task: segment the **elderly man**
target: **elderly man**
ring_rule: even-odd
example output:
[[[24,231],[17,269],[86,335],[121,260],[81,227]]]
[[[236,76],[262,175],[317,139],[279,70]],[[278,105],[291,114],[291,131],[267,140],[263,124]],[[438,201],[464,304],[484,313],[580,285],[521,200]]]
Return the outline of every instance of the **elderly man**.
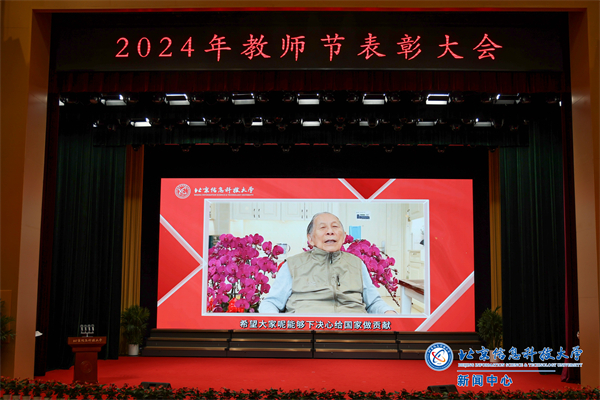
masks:
[[[346,234],[340,220],[335,215],[324,212],[314,215],[307,228],[308,242],[313,246],[313,250],[290,257],[279,271],[270,292],[262,301],[259,307],[259,313],[278,313],[282,312],[304,314],[327,313],[371,313],[375,314],[394,313],[393,309],[382,300],[372,282],[367,269],[362,260],[354,255],[340,250],[346,238]]]

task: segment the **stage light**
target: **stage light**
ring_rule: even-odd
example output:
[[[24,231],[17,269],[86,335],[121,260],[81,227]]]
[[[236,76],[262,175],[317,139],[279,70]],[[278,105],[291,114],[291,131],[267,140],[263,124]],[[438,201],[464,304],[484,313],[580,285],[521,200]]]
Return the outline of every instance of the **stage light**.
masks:
[[[200,94],[192,94],[190,97],[190,101],[194,103],[200,103],[204,102],[204,97]]]
[[[367,94],[366,92],[363,96],[362,101],[363,105],[383,105],[386,103],[387,99],[385,95],[386,94]]]
[[[95,95],[90,95],[89,98],[89,103],[93,105],[101,104],[100,103],[101,98],[99,96]]]
[[[295,100],[295,96],[292,93],[288,92],[283,94],[282,101],[285,103],[291,103]]]
[[[189,144],[181,144],[180,147],[182,151],[182,152],[187,153],[189,153],[191,148],[191,145]]]
[[[235,105],[254,105],[255,103],[255,98],[253,93],[236,93],[232,95],[232,103]]]
[[[219,125],[220,128],[222,132],[225,132],[229,130],[230,126],[229,124],[223,124],[223,123]]]
[[[464,118],[461,120],[463,124],[467,125],[471,125],[473,122],[473,120],[471,119]]]
[[[521,94],[520,97],[520,103],[523,104],[529,104],[532,102],[532,98],[530,94]]]
[[[318,93],[299,93],[297,96],[297,101],[299,105],[319,105],[320,103],[320,98]]]
[[[549,94],[546,98],[546,102],[549,104],[555,104],[560,102],[560,96],[556,94]]]
[[[126,104],[137,104],[139,101],[139,95],[134,93],[132,94],[127,95],[125,100],[126,102]]]
[[[411,97],[411,101],[414,103],[421,103],[423,100],[423,96],[421,93],[415,92],[417,93],[413,93]]]
[[[367,119],[361,119],[359,122],[359,126],[364,127],[374,128],[378,126],[379,122],[380,121],[374,118],[369,118]]]
[[[166,94],[166,101],[169,105],[176,106],[185,106],[190,105],[190,102],[188,98],[187,94]]]
[[[236,153],[239,152],[240,146],[238,145],[231,145],[230,147],[232,152]]]
[[[260,103],[265,103],[269,101],[269,98],[267,94],[263,93],[260,93],[256,96],[256,100]]]
[[[357,94],[355,93],[349,93],[346,99],[348,103],[354,103],[358,102],[359,98]]]
[[[400,102],[401,98],[399,94],[397,93],[390,93],[387,97],[388,101],[392,103],[395,103]]]
[[[225,103],[229,101],[229,97],[227,94],[223,93],[219,93],[216,98],[216,101],[220,103]]]
[[[473,125],[475,126],[473,127],[492,127],[493,125],[491,121],[479,121],[479,119],[476,119]]]
[[[494,100],[493,101],[494,104],[501,105],[511,105],[518,104],[520,101],[520,96],[518,95],[508,95],[498,94]]]
[[[332,148],[333,152],[336,153],[340,153],[341,151],[341,146],[339,145],[333,145]]]
[[[306,119],[303,119],[302,122],[302,126],[305,127],[319,127],[321,124],[321,120],[319,119],[310,120]]]
[[[386,153],[390,153],[392,152],[394,147],[392,146],[384,146],[384,150]]]
[[[290,153],[289,152],[291,148],[291,146],[287,145],[283,145],[279,147],[281,147],[282,152],[286,153]]]
[[[287,124],[277,124],[277,128],[279,132],[284,132],[286,129],[287,128]]]
[[[132,126],[137,128],[142,127],[150,127],[152,126],[149,119],[147,118],[140,118],[136,119],[132,119],[130,123]]]
[[[451,98],[452,102],[457,104],[461,104],[465,102],[465,99],[463,93],[455,93],[451,95]]]
[[[127,104],[124,99],[123,95],[119,94],[115,95],[103,95],[101,99],[101,103],[107,106],[124,106]]]
[[[488,104],[492,102],[492,97],[490,94],[486,93],[482,93],[480,97],[480,101],[485,104]]]
[[[435,126],[436,122],[437,121],[429,121],[419,120],[416,122],[416,126],[425,127],[430,127]]]
[[[263,119],[260,117],[256,117],[252,119],[251,127],[252,126],[263,126]]]
[[[426,105],[446,105],[448,104],[450,99],[450,95],[447,93],[438,94],[432,93],[434,94],[427,94],[426,101]]]
[[[59,98],[59,106],[61,107],[65,106],[65,103],[62,98]]]
[[[188,120],[186,121],[188,126],[207,126],[208,124],[205,118],[199,118],[201,119]]]
[[[448,146],[436,146],[436,148],[437,152],[441,154],[445,153],[445,151],[447,147]]]
[[[452,124],[451,126],[451,130],[454,131],[459,131],[461,127],[461,125],[459,124]]]
[[[394,131],[398,131],[402,130],[402,129],[404,125],[400,122],[393,124],[393,129]]]
[[[327,103],[331,103],[335,101],[335,98],[333,93],[329,92],[326,92],[322,97],[323,102]]]
[[[510,131],[513,132],[518,131],[519,127],[518,125],[511,125],[510,127]]]
[[[219,123],[221,120],[221,118],[216,116],[212,117],[209,121],[209,123],[214,125],[215,124]]]
[[[162,94],[154,94],[152,97],[152,102],[158,104],[160,104],[165,103],[166,99],[166,96]]]
[[[336,131],[341,132],[344,130],[345,125],[342,123],[343,124],[336,123],[335,126]]]

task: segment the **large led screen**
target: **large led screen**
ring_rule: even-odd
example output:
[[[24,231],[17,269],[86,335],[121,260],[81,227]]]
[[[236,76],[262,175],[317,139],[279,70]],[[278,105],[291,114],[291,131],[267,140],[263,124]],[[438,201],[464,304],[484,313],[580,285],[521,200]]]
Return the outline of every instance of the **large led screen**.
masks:
[[[302,179],[162,178],[161,189],[157,329],[333,330],[344,331],[474,331],[473,189],[471,179]],[[311,246],[306,228],[316,214],[338,220],[347,237],[341,250],[349,264],[340,264],[341,272],[329,274],[329,264],[313,265],[316,255],[327,252]],[[308,299],[312,300],[309,314],[294,306]],[[302,274],[312,268],[318,273],[301,282]],[[348,307],[349,299],[359,304],[359,308]],[[356,282],[355,289],[347,289],[349,282]],[[280,304],[275,309],[267,304]]]

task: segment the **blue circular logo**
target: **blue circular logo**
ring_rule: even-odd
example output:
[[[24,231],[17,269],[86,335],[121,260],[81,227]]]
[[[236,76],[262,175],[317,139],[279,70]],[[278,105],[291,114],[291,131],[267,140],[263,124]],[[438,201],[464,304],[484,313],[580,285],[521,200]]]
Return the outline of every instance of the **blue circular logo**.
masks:
[[[437,371],[443,371],[450,367],[453,361],[453,356],[452,349],[444,343],[438,342],[430,345],[427,349],[425,355],[425,360],[427,364],[432,370]]]

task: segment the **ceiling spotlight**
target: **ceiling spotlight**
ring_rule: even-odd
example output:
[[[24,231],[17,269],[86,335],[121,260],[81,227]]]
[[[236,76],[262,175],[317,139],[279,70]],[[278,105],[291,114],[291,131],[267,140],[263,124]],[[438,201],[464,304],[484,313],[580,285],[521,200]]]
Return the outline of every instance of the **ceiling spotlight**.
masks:
[[[451,99],[453,103],[461,104],[465,102],[465,99],[463,94],[461,93],[454,93],[456,94],[452,94]]]
[[[403,128],[404,124],[400,122],[393,124],[393,130],[395,131],[399,131]]]
[[[520,96],[518,95],[508,95],[498,94],[493,101],[494,104],[501,105],[509,105],[518,104],[520,101]]]
[[[299,105],[319,105],[320,101],[320,98],[318,93],[299,93],[297,96],[297,101]]]
[[[529,104],[532,102],[532,98],[530,94],[521,94],[520,97],[520,103],[525,104]]]
[[[191,145],[189,144],[181,144],[180,147],[182,151],[182,152],[187,153],[189,153],[191,148]]]
[[[422,94],[417,92],[418,93],[413,93],[412,98],[411,96],[411,101],[414,103],[421,103],[423,100],[423,96]]]
[[[191,102],[196,103],[200,103],[204,102],[204,97],[200,94],[192,94],[189,99]]]
[[[131,119],[130,124],[134,127],[150,127],[153,125],[149,122],[151,121],[147,118],[139,118],[137,119]]]
[[[345,126],[343,123],[339,124],[341,123],[336,123],[335,126],[336,131],[341,132],[344,130]]]
[[[127,95],[125,100],[127,104],[136,104],[139,102],[139,98],[138,94],[133,93],[128,95]]]
[[[480,97],[481,102],[485,104],[488,104],[492,102],[492,100],[493,100],[491,95],[487,93],[482,93]]]
[[[392,103],[396,103],[400,101],[401,99],[400,95],[397,93],[390,93],[387,97],[388,101]]]
[[[211,118],[209,122],[214,125],[215,124],[219,123],[221,120],[221,118],[216,116],[215,116]]]
[[[476,119],[474,123],[474,127],[492,127],[493,125],[492,121],[481,121],[478,119]]]
[[[287,126],[287,124],[285,124],[279,123],[281,124],[277,124],[277,130],[280,132],[284,132],[286,130]]]
[[[435,126],[436,122],[437,121],[429,121],[419,120],[416,122],[416,126],[425,127],[430,127]]]
[[[208,125],[206,120],[204,119],[206,118],[198,118],[200,119],[187,120],[187,125],[190,126],[206,126]]]
[[[261,103],[265,103],[269,101],[269,97],[264,93],[260,93],[256,96],[256,100]]]
[[[107,106],[125,106],[126,104],[125,100],[123,95],[119,94],[115,94],[117,95],[103,95],[100,101],[103,104]]]
[[[357,94],[355,93],[349,93],[346,100],[350,103],[354,103],[358,102],[359,98]]]
[[[518,131],[519,127],[518,125],[511,125],[510,127],[510,131],[513,132]]]
[[[255,103],[255,98],[253,93],[236,93],[232,95],[232,103],[235,105],[254,105]]]
[[[291,146],[287,145],[282,145],[281,148],[282,152],[287,153],[289,153],[291,148]]]
[[[433,93],[431,94],[427,94],[426,101],[426,105],[446,105],[448,104],[450,100],[450,96],[448,93],[444,93],[438,94]]]
[[[390,153],[392,152],[394,147],[390,145],[391,146],[384,146],[384,150],[386,153]]]
[[[438,153],[444,153],[446,149],[446,146],[437,146],[436,149]]]
[[[464,118],[460,121],[464,124],[466,125],[470,125],[474,122],[473,121],[472,119]]]
[[[461,125],[456,123],[451,125],[451,129],[452,131],[456,131],[460,130],[461,126]]]
[[[157,94],[159,93],[152,95],[152,102],[158,104],[160,104],[165,103],[166,99],[165,95],[163,94]]]
[[[288,92],[283,94],[282,101],[285,103],[292,103],[295,99],[295,95],[289,92]]]
[[[216,101],[220,103],[223,103],[228,102],[229,98],[229,97],[227,94],[223,93],[219,93],[216,98]]]
[[[319,119],[315,119],[311,120],[307,119],[302,119],[302,126],[305,127],[319,127],[321,124],[321,120]]]
[[[239,152],[240,146],[238,145],[231,145],[230,147],[232,152],[236,153]]]
[[[340,153],[341,151],[341,145],[333,145],[332,148],[334,153]]]
[[[190,102],[188,98],[187,94],[166,94],[166,101],[169,105],[174,106],[185,106],[190,105]]]
[[[326,92],[322,97],[323,102],[327,103],[331,103],[335,101],[335,98],[333,93],[331,92]]]
[[[364,93],[362,100],[363,105],[383,105],[385,104],[387,100],[385,94],[368,94]]]
[[[225,132],[229,130],[230,126],[230,125],[225,123],[224,125],[223,123],[219,125],[222,132]]]

